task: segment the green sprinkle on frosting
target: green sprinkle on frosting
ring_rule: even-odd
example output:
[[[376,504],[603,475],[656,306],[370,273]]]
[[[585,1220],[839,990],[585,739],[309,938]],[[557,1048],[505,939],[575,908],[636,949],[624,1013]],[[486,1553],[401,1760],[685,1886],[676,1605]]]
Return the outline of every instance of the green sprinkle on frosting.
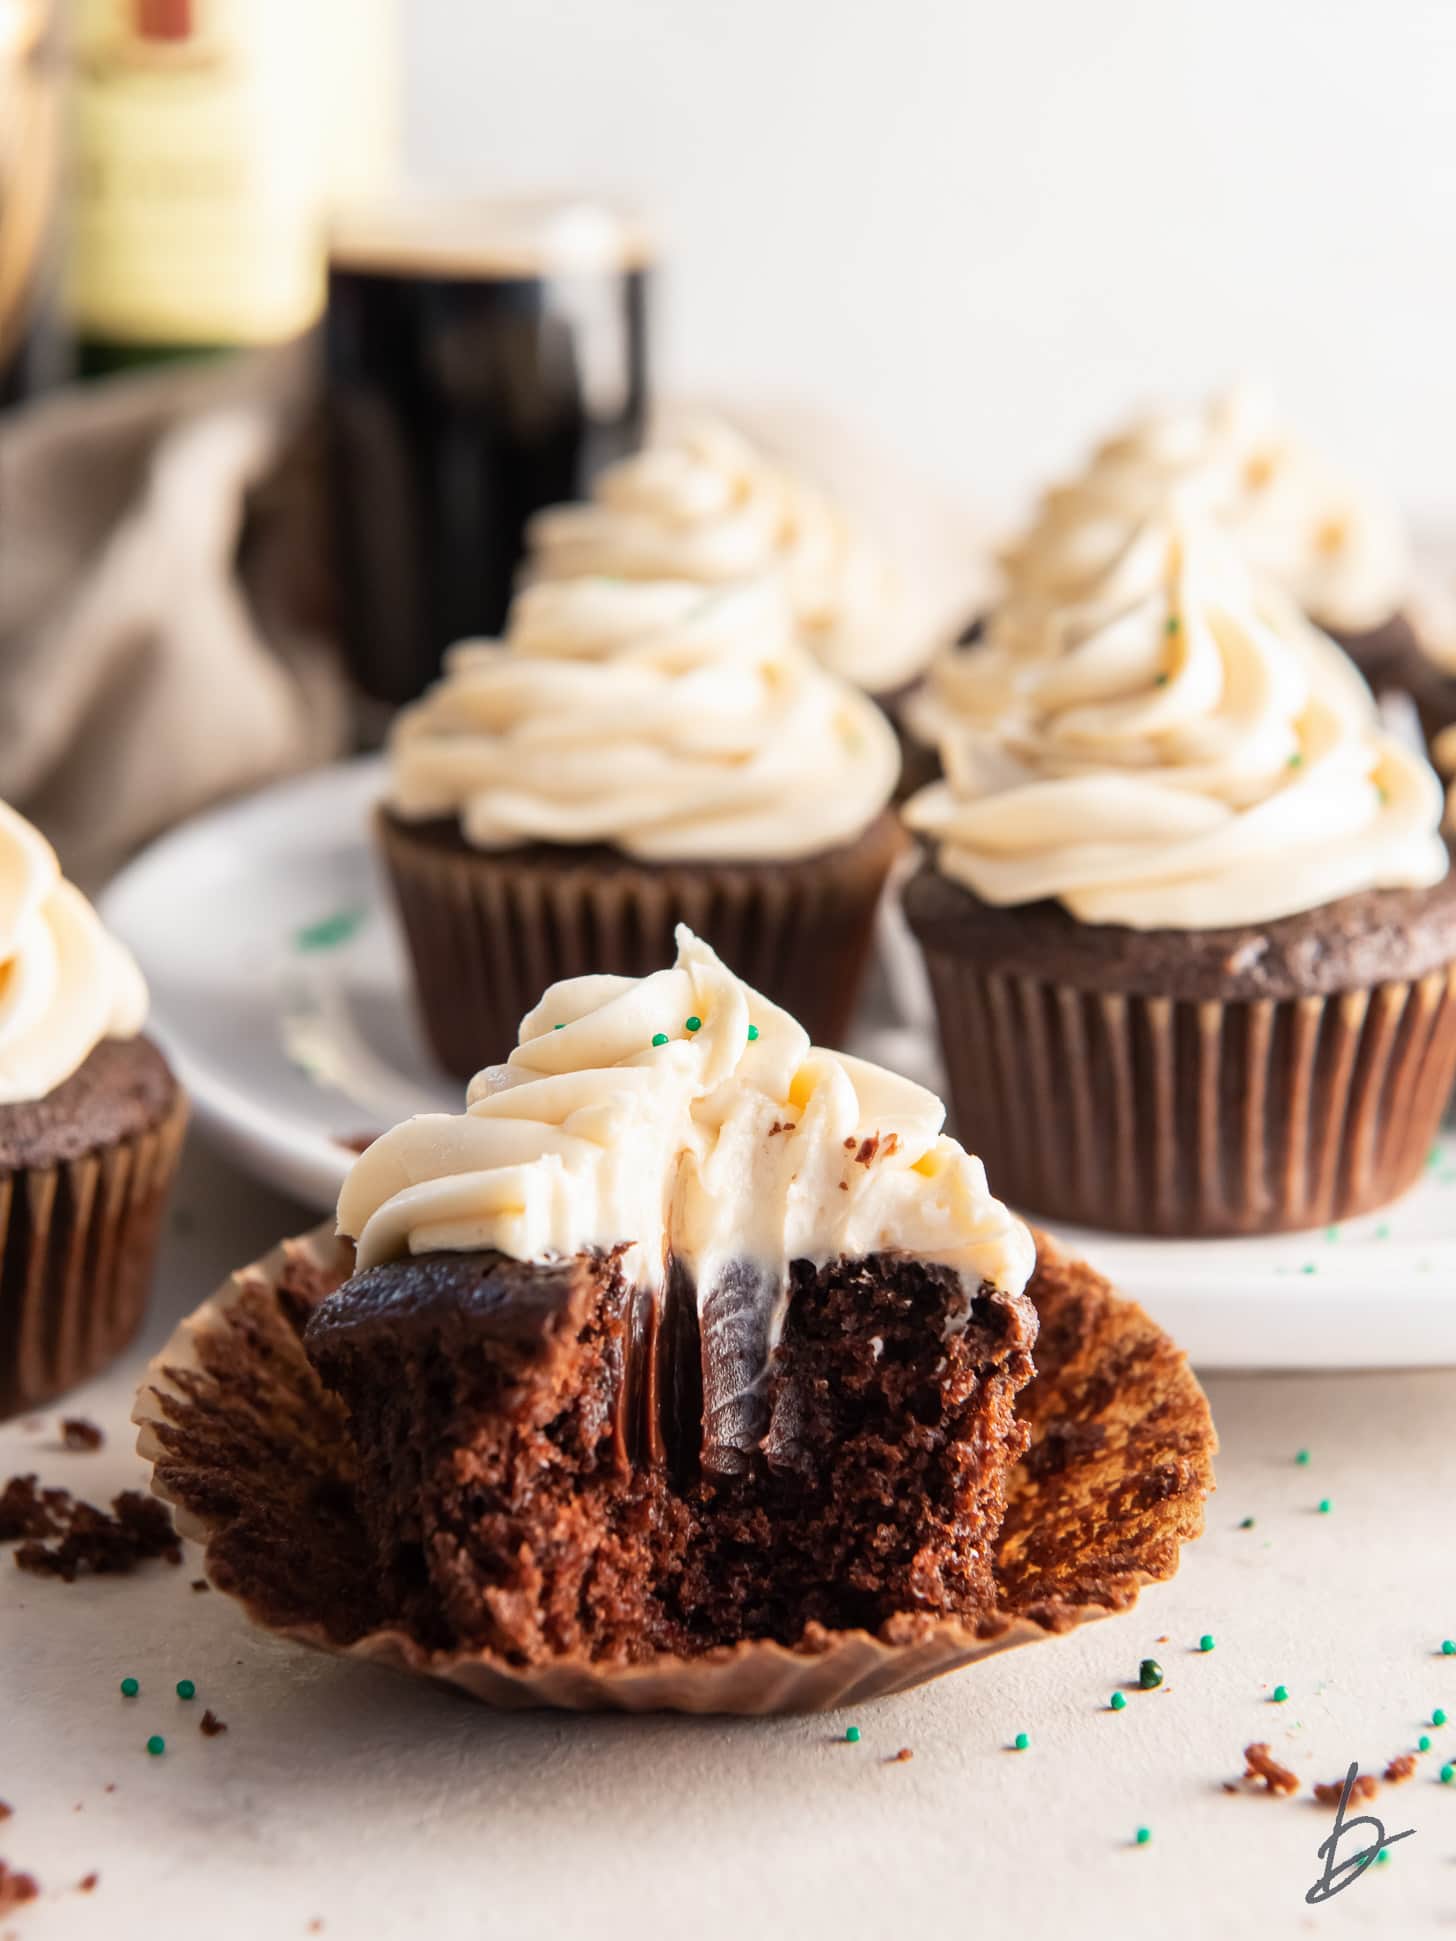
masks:
[[[668,1039],[666,1033],[656,1033],[650,1042],[655,1049],[668,1043]]]
[[[1155,685],[1160,687],[1168,684],[1169,676],[1166,672],[1160,672],[1155,677]]]
[[[695,1033],[702,1028],[702,1020],[696,1016],[691,1016],[685,1020],[685,1029],[690,1033]]]
[[[1170,635],[1176,634],[1180,628],[1180,621],[1178,615],[1170,615],[1165,624],[1165,632]]]
[[[757,1025],[749,1024],[747,1035],[750,1042],[757,1041],[760,1035]]]

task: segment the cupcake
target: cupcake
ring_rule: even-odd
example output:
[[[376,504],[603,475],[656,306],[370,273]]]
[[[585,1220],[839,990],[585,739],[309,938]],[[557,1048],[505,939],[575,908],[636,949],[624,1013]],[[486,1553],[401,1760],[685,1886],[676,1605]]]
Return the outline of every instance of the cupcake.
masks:
[[[873,702],[804,655],[778,584],[766,581],[715,589],[687,583],[590,579],[530,586],[516,600],[504,641],[453,649],[442,681],[398,717],[389,742],[389,792],[377,824],[408,940],[425,1027],[441,1065],[462,1078],[477,1070],[547,983],[595,971],[640,977],[670,958],[675,924],[685,920],[736,962],[757,987],[802,1017],[819,1042],[839,1042],[846,1029],[869,949],[879,892],[904,840],[889,803],[900,767],[894,732]]]
[[[890,704],[919,678],[936,644],[935,620],[914,596],[902,573],[827,493],[759,450],[740,433],[718,420],[702,419],[607,468],[597,479],[589,503],[548,508],[529,522],[527,573],[533,580],[607,576],[636,580],[682,580],[720,588],[773,574],[781,578],[801,644],[827,671]]]
[[[1157,411],[1137,420],[1099,446],[1078,476],[1044,494],[1031,523],[1002,554],[1006,601],[1026,608],[1054,610],[1077,602],[1099,584],[1134,532],[1177,500],[1216,522],[1255,574],[1285,591],[1307,617],[1351,653],[1373,685],[1384,686],[1396,676],[1416,641],[1408,611],[1412,585],[1412,548],[1400,512],[1367,483],[1341,474],[1281,425],[1266,398],[1248,388],[1236,388],[1194,408]]]
[[[1153,588],[1140,566],[1124,599],[1114,579],[1079,605],[1049,610],[1042,635],[1009,648],[992,640],[961,655],[954,726],[945,722],[945,778],[912,798],[905,816],[933,851],[908,886],[905,912],[929,963],[959,1135],[981,1152],[1009,1201],[1043,1215],[1137,1232],[1189,1235],[1256,1233],[1325,1223],[1381,1205],[1416,1179],[1440,1116],[1456,1062],[1456,887],[1440,833],[1441,788],[1429,764],[1382,731],[1369,693],[1346,657],[1265,581],[1259,584],[1216,528],[1189,521],[1142,534],[1162,563]]]
[[[148,1004],[141,974],[129,954],[104,930],[87,900],[62,876],[52,847],[20,814],[0,803],[0,1418],[37,1406],[101,1369],[135,1333],[147,1299],[161,1218],[185,1123],[185,1102],[162,1055],[140,1033]]]

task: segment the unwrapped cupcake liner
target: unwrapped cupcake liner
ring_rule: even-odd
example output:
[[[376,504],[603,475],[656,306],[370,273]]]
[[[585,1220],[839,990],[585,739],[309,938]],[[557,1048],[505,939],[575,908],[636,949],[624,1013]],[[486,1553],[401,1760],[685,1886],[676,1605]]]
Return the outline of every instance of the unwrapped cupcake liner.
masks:
[[[150,1130],[55,1166],[22,1168],[0,1176],[0,1419],[41,1405],[99,1371],[130,1341],[141,1321],[148,1299],[161,1222],[186,1127],[187,1104],[180,1091],[164,1119]]]
[[[1119,995],[993,971],[929,942],[927,955],[958,1138],[983,1158],[1000,1196],[1039,1217],[1129,1232],[1198,1237],[1267,1233],[1326,1225],[1382,1206],[1420,1175],[1456,1074],[1456,968],[1332,995],[1216,1002]]]
[[[242,1270],[179,1327],[149,1368],[134,1409],[140,1455],[152,1466],[152,1489],[175,1507],[179,1529],[204,1545],[207,1577],[264,1628],[305,1645],[438,1680],[494,1707],[745,1714],[822,1711],[893,1693],[1003,1651],[1132,1607],[1143,1585],[1175,1574],[1181,1545],[1200,1534],[1216,1442],[1205,1399],[1183,1355],[1138,1307],[1039,1235],[1039,1267],[1029,1291],[1039,1311],[1038,1372],[1019,1400],[1032,1440],[1012,1474],[996,1563],[998,1606],[971,1624],[905,1614],[876,1635],[811,1627],[795,1645],[756,1639],[686,1657],[660,1655],[639,1663],[597,1662],[583,1656],[519,1665],[485,1649],[431,1650],[390,1619],[355,1493],[356,1465],[345,1412],[316,1376],[300,1341],[309,1311],[352,1271],[352,1247],[322,1227]]]
[[[855,843],[808,858],[781,862],[641,865],[599,852],[579,862],[567,851],[499,853],[447,846],[381,812],[377,824],[409,947],[422,1019],[435,1055],[446,1071],[466,1079],[514,1046],[519,1023],[550,983],[600,972],[642,978],[675,961],[675,925],[686,922],[751,986],[798,1018],[816,1044],[842,1044],[865,971],[881,889],[905,842],[896,818],[887,810]]]

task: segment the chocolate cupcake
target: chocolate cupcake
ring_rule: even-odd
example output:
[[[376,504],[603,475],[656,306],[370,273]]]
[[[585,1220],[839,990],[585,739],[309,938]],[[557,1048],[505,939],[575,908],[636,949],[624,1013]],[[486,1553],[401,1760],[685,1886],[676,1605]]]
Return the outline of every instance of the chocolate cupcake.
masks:
[[[515,1664],[686,1657],[763,1636],[793,1646],[812,1627],[883,1632],[917,1619],[974,1621],[993,1607],[992,1561],[1010,1469],[1026,1443],[1014,1403],[1030,1375],[1036,1316],[1022,1293],[1035,1261],[1030,1235],[989,1193],[981,1164],[940,1134],[940,1101],[905,1079],[825,1051],[683,928],[675,967],[638,981],[592,976],[555,985],[521,1025],[519,1047],[472,1083],[464,1117],[419,1117],[383,1135],[355,1165],[340,1196],[339,1228],[358,1245],[355,1275],[310,1315],[303,1343],[325,1386],[345,1403],[358,1456],[360,1501],[386,1606],[437,1649],[484,1648]]]
[[[783,585],[802,647],[830,672],[892,706],[919,678],[937,645],[939,616],[921,604],[920,590],[831,496],[719,420],[701,417],[602,472],[587,504],[556,506],[534,516],[528,528],[527,575],[534,580],[607,576],[644,581],[681,580],[719,588],[776,575]]]
[[[955,726],[943,744],[948,776],[911,800],[906,819],[935,849],[907,889],[906,914],[930,965],[959,1134],[977,1146],[1011,1202],[1047,1216],[1140,1232],[1195,1235],[1254,1233],[1321,1224],[1382,1205],[1417,1177],[1456,1068],[1456,885],[1440,835],[1441,789],[1429,765],[1381,731],[1370,696],[1343,653],[1251,575],[1214,528],[1185,522],[1161,533],[1161,584],[1145,593],[1143,572],[1049,618],[1041,635],[1012,649],[993,638],[962,655]]]
[[[101,1369],[135,1333],[147,1298],[160,1222],[184,1127],[186,1106],[162,1055],[139,1034],[146,1012],[146,989],[131,956],[105,932],[87,900],[63,877],[50,844],[17,813],[0,803],[0,1418],[37,1406]]]
[[[547,983],[598,972],[641,977],[670,958],[675,925],[689,921],[775,1001],[796,1010],[821,1042],[842,1039],[865,966],[881,887],[904,841],[889,804],[900,765],[893,731],[872,701],[818,667],[798,647],[781,591],[773,581],[715,590],[685,583],[587,580],[535,585],[518,596],[504,642],[454,649],[442,681],[396,720],[389,747],[389,796],[377,819],[382,848],[403,917],[426,1031],[443,1067],[466,1078],[514,1034],[515,1023]]]

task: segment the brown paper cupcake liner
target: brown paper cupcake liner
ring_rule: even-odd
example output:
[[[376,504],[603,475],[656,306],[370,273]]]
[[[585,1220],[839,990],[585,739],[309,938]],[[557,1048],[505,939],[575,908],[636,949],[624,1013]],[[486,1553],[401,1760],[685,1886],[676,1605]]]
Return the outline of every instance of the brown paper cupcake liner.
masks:
[[[354,1456],[343,1409],[317,1379],[299,1339],[310,1309],[352,1271],[352,1248],[321,1227],[240,1272],[180,1326],[149,1368],[133,1413],[155,1492],[175,1506],[179,1528],[205,1545],[208,1577],[264,1628],[312,1647],[444,1681],[493,1706],[760,1714],[831,1709],[905,1689],[983,1658],[1130,1608],[1143,1585],[1175,1574],[1181,1545],[1201,1532],[1216,1440],[1205,1399],[1183,1355],[1138,1307],[1039,1236],[1039,1266],[1029,1291],[1041,1316],[1036,1375],[1019,1401],[1032,1441],[1013,1473],[996,1562],[998,1606],[973,1625],[906,1615],[877,1635],[812,1629],[794,1646],[764,1640],[628,1665],[575,1658],[522,1667],[488,1651],[429,1651],[381,1612],[371,1550],[354,1496]]]
[[[749,984],[799,1019],[816,1044],[842,1044],[865,970],[881,888],[905,841],[894,814],[885,811],[855,843],[802,860],[759,864],[647,865],[601,848],[579,851],[542,845],[500,853],[471,850],[456,838],[441,840],[438,825],[413,828],[381,810],[377,827],[403,921],[423,1022],[434,1053],[445,1070],[466,1079],[514,1046],[520,1020],[554,981],[598,972],[643,977],[675,961],[674,926],[685,921]]]
[[[147,1303],[163,1211],[185,1131],[188,1105],[180,1090],[166,1116],[154,1128],[61,1164],[17,1169],[0,1177],[0,1419],[44,1403],[99,1371],[129,1342],[139,1326]]]
[[[1202,1237],[1263,1233],[1325,1225],[1384,1205],[1412,1184],[1422,1169],[1456,1073],[1456,968],[1332,995],[1216,1002],[1119,995],[987,970],[931,942],[925,951],[938,1012],[957,1137],[983,1158],[1001,1196],[1043,1218],[1124,1231]]]

